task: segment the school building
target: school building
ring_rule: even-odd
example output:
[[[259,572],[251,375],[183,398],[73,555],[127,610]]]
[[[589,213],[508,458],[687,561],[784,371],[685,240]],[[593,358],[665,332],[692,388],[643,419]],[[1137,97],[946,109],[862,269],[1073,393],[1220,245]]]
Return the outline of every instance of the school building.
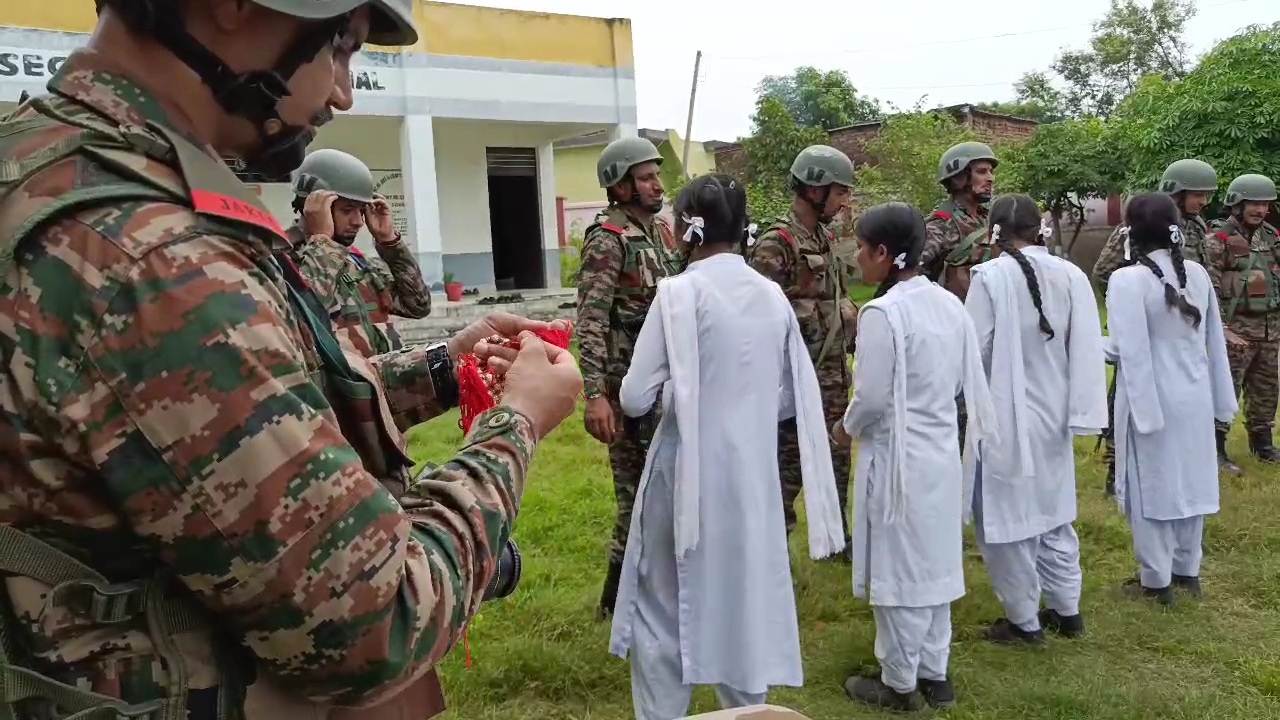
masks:
[[[610,139],[637,133],[631,26],[628,20],[517,11],[414,0],[420,40],[413,48],[366,47],[352,64],[356,106],[324,127],[312,148],[338,148],[361,158],[373,169],[380,192],[392,202],[405,239],[415,247],[428,282],[436,287],[447,273],[470,288],[531,289],[560,287],[561,220],[557,207],[554,145],[560,140],[598,134]],[[0,113],[8,113],[23,90],[38,95],[69,52],[84,44],[96,21],[93,3],[86,0],[59,0],[44,3],[0,2]],[[293,224],[288,185],[259,185],[260,195],[283,225]],[[357,244],[371,250],[368,236]]]

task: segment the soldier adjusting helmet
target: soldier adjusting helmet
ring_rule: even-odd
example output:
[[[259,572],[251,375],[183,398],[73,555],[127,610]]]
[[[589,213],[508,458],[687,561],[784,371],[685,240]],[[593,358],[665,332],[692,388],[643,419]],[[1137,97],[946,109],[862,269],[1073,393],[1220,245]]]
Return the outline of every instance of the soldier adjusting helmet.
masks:
[[[852,189],[854,172],[853,163],[847,155],[835,148],[824,145],[814,145],[806,148],[799,153],[792,164],[790,174],[801,184],[821,188],[835,183]]]
[[[637,165],[647,162],[655,162],[661,166],[663,159],[655,144],[644,138],[633,136],[618,139],[608,144],[602,152],[597,163],[597,174],[601,188],[610,188],[625,178],[630,170]]]
[[[994,169],[999,163],[992,149],[984,143],[972,141],[956,144],[945,152],[940,160],[938,174],[938,182],[945,184],[947,180],[965,171],[973,161],[986,160],[992,163]]]
[[[1171,195],[1182,191],[1201,192],[1213,192],[1217,190],[1217,177],[1216,172],[1212,166],[1206,162],[1196,159],[1183,159],[1174,162],[1167,167],[1163,174],[1159,184],[1159,191]]]
[[[1232,207],[1246,201],[1269,202],[1277,199],[1277,192],[1275,184],[1270,178],[1259,174],[1245,174],[1237,177],[1229,185],[1225,199],[1225,206]]]
[[[328,190],[343,198],[366,204],[374,202],[374,182],[370,169],[361,160],[350,154],[334,149],[321,149],[308,154],[294,175],[293,186],[295,197],[303,199],[316,190]]]

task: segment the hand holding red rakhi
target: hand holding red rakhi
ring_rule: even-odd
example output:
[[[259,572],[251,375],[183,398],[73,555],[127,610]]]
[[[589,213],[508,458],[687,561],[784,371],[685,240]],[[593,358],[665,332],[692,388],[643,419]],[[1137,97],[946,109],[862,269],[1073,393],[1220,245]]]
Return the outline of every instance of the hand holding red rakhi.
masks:
[[[457,377],[459,392],[460,426],[464,433],[468,433],[476,417],[499,404],[506,390],[506,369],[516,367],[500,356],[503,354],[512,355],[511,351],[520,351],[524,344],[520,337],[509,337],[494,334],[482,342],[495,348],[505,348],[509,352],[503,353],[499,350],[492,355],[490,363],[484,365],[475,352],[463,354],[457,359]],[[567,351],[572,337],[572,324],[567,321],[558,321],[549,329],[530,331],[540,340]],[[563,325],[565,329],[560,329],[554,325]],[[542,361],[549,363],[544,354]],[[512,359],[518,362],[519,354]]]

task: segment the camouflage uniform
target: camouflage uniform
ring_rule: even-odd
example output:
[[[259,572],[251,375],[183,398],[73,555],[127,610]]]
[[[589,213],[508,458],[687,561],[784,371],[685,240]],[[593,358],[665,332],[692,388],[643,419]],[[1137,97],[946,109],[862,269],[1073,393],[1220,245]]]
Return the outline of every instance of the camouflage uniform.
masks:
[[[335,339],[285,281],[272,253],[286,248],[284,232],[213,151],[178,131],[156,97],[77,50],[50,83],[51,97],[31,101],[1,126],[0,236],[7,245],[0,259],[0,347],[7,373],[0,375],[5,475],[0,501],[1,671],[23,718],[52,699],[66,712],[157,701],[163,717],[304,717],[331,708],[330,718],[353,717],[343,706],[409,698],[422,718],[443,708],[432,666],[452,648],[480,601],[517,512],[536,438],[528,419],[502,406],[479,418],[461,453],[396,500],[367,468],[380,462],[390,475],[408,470],[392,434],[439,414],[451,402],[437,396],[431,379],[441,347],[415,348],[334,367]],[[15,667],[31,668],[15,686]]]
[[[853,338],[846,335],[841,313],[841,304],[852,304],[845,295],[846,281],[833,252],[835,238],[826,227],[820,225],[817,234],[807,231],[792,211],[786,218],[771,225],[749,251],[749,262],[752,267],[781,286],[791,303],[814,364],[819,383],[827,426],[832,426],[842,418],[848,404],[852,377],[846,356]],[[780,423],[778,445],[779,469],[787,531],[791,531],[798,520],[794,505],[802,490],[798,434],[795,419]],[[832,460],[845,534],[849,537],[847,515],[851,457],[851,447],[832,448]]]
[[[1227,348],[1237,393],[1243,392],[1245,425],[1253,445],[1264,438],[1269,442],[1276,413],[1280,378],[1280,237],[1275,228],[1265,223],[1251,232],[1245,229],[1235,217],[1213,222],[1205,242],[1206,268],[1220,300],[1224,324],[1249,343],[1245,349]]]
[[[373,243],[380,258],[368,258],[355,247],[348,247],[326,236],[318,235],[305,238],[300,226],[294,225],[288,232],[292,247],[291,255],[305,281],[321,300],[341,340],[347,346],[366,357],[402,349],[403,341],[391,317],[423,318],[431,313],[431,295],[413,252],[399,235],[394,243]]]
[[[648,229],[630,217],[621,207],[613,206],[598,215],[584,236],[578,285],[577,335],[586,396],[603,395],[609,399],[616,418],[623,424],[623,436],[608,447],[617,504],[617,515],[609,554],[610,564],[620,566],[625,550],[634,500],[658,417],[657,408],[641,418],[628,418],[622,413],[618,399],[621,382],[629,367],[637,338],[655,295],[658,281],[683,269],[670,227],[663,218],[654,215]]]

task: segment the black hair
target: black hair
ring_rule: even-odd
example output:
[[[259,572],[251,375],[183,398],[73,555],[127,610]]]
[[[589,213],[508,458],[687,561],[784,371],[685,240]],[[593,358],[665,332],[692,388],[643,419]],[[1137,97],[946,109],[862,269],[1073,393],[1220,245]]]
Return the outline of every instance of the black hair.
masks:
[[[673,205],[673,212],[676,217],[701,217],[704,223],[701,238],[696,233],[690,241],[696,245],[728,244],[737,245],[745,241],[748,226],[747,197],[742,183],[727,174],[707,174],[695,178],[682,188]]]
[[[888,202],[871,207],[857,220],[854,233],[871,247],[883,246],[891,257],[895,258],[902,254],[904,260],[902,269],[895,266],[877,289],[874,297],[881,297],[898,282],[899,270],[917,268],[925,242],[925,226],[923,217],[915,207],[903,202]]]
[[[1042,215],[1039,207],[1031,197],[1023,194],[1008,194],[996,198],[991,205],[988,222],[996,242],[1002,253],[1009,255],[1017,262],[1024,276],[1035,308],[1039,316],[1039,328],[1050,340],[1056,336],[1044,313],[1040,286],[1034,269],[1027,257],[1014,245],[1015,241],[1037,244],[1044,244],[1040,230],[1042,225]]]
[[[1125,218],[1132,252],[1136,257],[1136,261],[1151,270],[1163,285],[1166,303],[1177,310],[1197,329],[1202,319],[1201,311],[1190,303],[1184,294],[1187,283],[1185,265],[1180,242],[1174,243],[1172,235],[1181,235],[1181,212],[1174,200],[1164,193],[1147,192],[1132,196],[1126,209]],[[1147,254],[1157,249],[1169,249],[1178,282],[1178,288],[1167,282],[1161,269]]]

